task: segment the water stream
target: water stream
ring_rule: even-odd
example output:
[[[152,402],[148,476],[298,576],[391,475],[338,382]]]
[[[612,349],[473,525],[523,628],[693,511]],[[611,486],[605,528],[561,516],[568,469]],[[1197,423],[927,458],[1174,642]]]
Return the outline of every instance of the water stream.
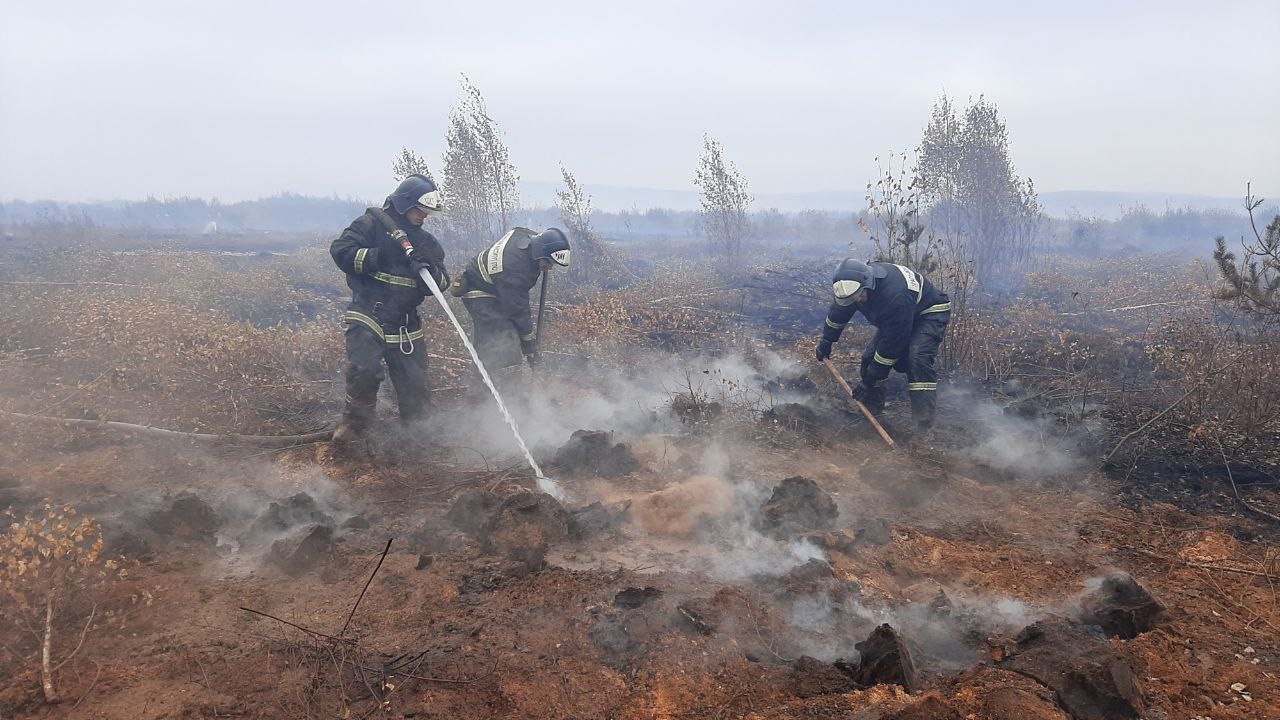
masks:
[[[516,421],[506,406],[474,347],[445,298],[443,292],[428,271],[423,270],[419,274],[432,292],[457,332],[479,372],[484,383],[491,393],[502,415],[513,434],[517,443],[529,465],[535,473],[539,490],[554,497],[558,500],[565,501],[567,497],[560,485],[545,475],[533,457],[520,432]]]

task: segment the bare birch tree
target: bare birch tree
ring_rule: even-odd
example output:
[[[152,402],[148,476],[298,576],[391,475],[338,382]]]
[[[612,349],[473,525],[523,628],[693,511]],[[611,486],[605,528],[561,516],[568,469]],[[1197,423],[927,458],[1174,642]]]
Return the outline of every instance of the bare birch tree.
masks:
[[[444,193],[449,212],[449,223],[454,234],[466,248],[480,247],[490,242],[508,229],[519,204],[518,183],[519,177],[509,158],[509,153],[496,123],[489,114],[483,97],[478,88],[465,75],[461,78],[462,92],[458,103],[451,109],[447,134],[447,148],[444,158]]]
[[[978,282],[990,288],[1012,281],[1030,260],[1043,212],[1031,179],[1017,176],[1009,153],[1008,132],[996,105],[982,96],[970,103],[962,118],[957,116],[949,99],[944,95],[935,105],[920,147],[917,185],[931,225],[951,247],[963,253],[972,264]]]
[[[721,274],[726,277],[734,276],[742,270],[744,245],[750,230],[747,209],[752,200],[746,180],[732,162],[725,160],[721,144],[709,135],[704,135],[704,144],[695,173],[694,182],[701,190],[701,220],[706,237]]]
[[[560,212],[561,221],[569,237],[573,251],[573,262],[567,272],[570,281],[577,283],[588,283],[598,280],[600,267],[604,254],[602,244],[591,225],[592,204],[590,195],[585,192],[572,173],[561,164],[561,173],[565,188],[556,191],[556,205]]]
[[[431,172],[425,159],[414,151],[402,146],[402,151],[392,160],[392,171],[393,177],[398,183],[411,175],[422,175],[435,182],[435,179]]]

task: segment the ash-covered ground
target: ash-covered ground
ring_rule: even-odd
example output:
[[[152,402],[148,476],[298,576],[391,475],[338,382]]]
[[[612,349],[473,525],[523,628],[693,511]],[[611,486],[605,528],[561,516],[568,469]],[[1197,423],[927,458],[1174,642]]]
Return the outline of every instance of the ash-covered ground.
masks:
[[[124,557],[131,572],[95,593],[62,632],[87,638],[60,673],[68,703],[46,706],[19,637],[7,637],[6,716],[76,717],[1019,718],[1264,718],[1277,712],[1275,609],[1254,577],[1204,567],[1246,567],[1250,554],[1230,518],[1194,517],[1168,504],[1129,509],[1117,496],[1116,480],[1098,470],[1092,430],[1010,411],[972,392],[952,390],[942,396],[942,422],[929,436],[911,438],[901,396],[886,420],[902,446],[890,451],[819,372],[771,353],[592,359],[503,379],[530,444],[564,493],[564,503],[540,492],[484,397],[448,401],[421,427],[400,428],[388,417],[370,444],[343,448],[321,443],[279,450],[168,441],[92,429],[18,424],[5,444],[6,496],[18,511],[69,500],[101,520],[108,553]]]

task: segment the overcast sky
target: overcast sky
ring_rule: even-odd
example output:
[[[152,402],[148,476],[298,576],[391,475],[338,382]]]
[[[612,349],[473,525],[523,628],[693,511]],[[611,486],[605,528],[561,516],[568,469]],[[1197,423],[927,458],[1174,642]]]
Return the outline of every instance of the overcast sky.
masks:
[[[998,104],[1009,127],[1015,164],[1043,190],[1114,190],[1239,195],[1249,179],[1261,193],[1280,196],[1280,2],[1179,1],[1031,2],[643,2],[620,7],[608,2],[238,2],[133,2],[0,0],[0,198],[83,200],[188,195],[236,200],[288,191],[367,198],[384,196],[391,185],[389,162],[403,144],[422,152],[438,174],[447,116],[464,72],[482,89],[523,179],[556,180],[561,161],[586,184],[688,189],[704,131],[719,139],[757,193],[859,189],[875,171],[874,156],[915,146],[935,98],[944,91],[960,101],[984,93]]]

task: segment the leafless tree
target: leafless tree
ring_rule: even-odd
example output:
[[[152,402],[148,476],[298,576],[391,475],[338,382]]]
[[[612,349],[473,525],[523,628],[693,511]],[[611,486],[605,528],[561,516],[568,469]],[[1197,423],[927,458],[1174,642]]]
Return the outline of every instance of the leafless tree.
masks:
[[[1030,260],[1043,212],[1031,179],[1017,176],[1010,158],[1008,132],[996,105],[982,96],[970,103],[963,116],[958,118],[950,100],[944,95],[935,105],[919,150],[918,187],[932,226],[948,243],[968,256],[978,282],[990,288],[1012,281]]]
[[[520,205],[517,185],[519,177],[509,159],[509,152],[478,88],[464,75],[461,80],[462,92],[459,102],[451,109],[447,134],[447,148],[444,158],[444,193],[449,212],[448,221],[454,236],[467,248],[480,247],[496,238],[509,227],[512,217]]]
[[[560,212],[561,221],[570,239],[573,250],[573,262],[568,271],[569,280],[581,284],[599,282],[604,278],[611,260],[615,260],[611,251],[591,226],[592,203],[591,196],[586,193],[573,174],[562,165],[561,172],[565,188],[556,191],[557,199],[556,204]],[[625,265],[616,269],[626,270]]]
[[[423,175],[434,182],[435,179],[431,172],[425,159],[414,151],[402,146],[402,151],[392,160],[392,171],[393,177],[398,183],[411,175]]]
[[[871,238],[875,259],[905,265],[926,274],[932,273],[938,266],[936,240],[932,234],[927,234],[920,210],[920,195],[917,189],[917,171],[905,153],[900,153],[896,158],[892,155],[884,162],[877,156],[878,176],[874,182],[868,181],[866,189],[867,217],[870,222],[859,219],[859,228]]]
[[[704,135],[704,144],[695,173],[694,182],[701,190],[701,219],[705,234],[718,264],[722,276],[734,276],[742,270],[744,244],[750,231],[747,209],[752,200],[746,180],[732,162],[725,160],[721,144],[709,135]]]

